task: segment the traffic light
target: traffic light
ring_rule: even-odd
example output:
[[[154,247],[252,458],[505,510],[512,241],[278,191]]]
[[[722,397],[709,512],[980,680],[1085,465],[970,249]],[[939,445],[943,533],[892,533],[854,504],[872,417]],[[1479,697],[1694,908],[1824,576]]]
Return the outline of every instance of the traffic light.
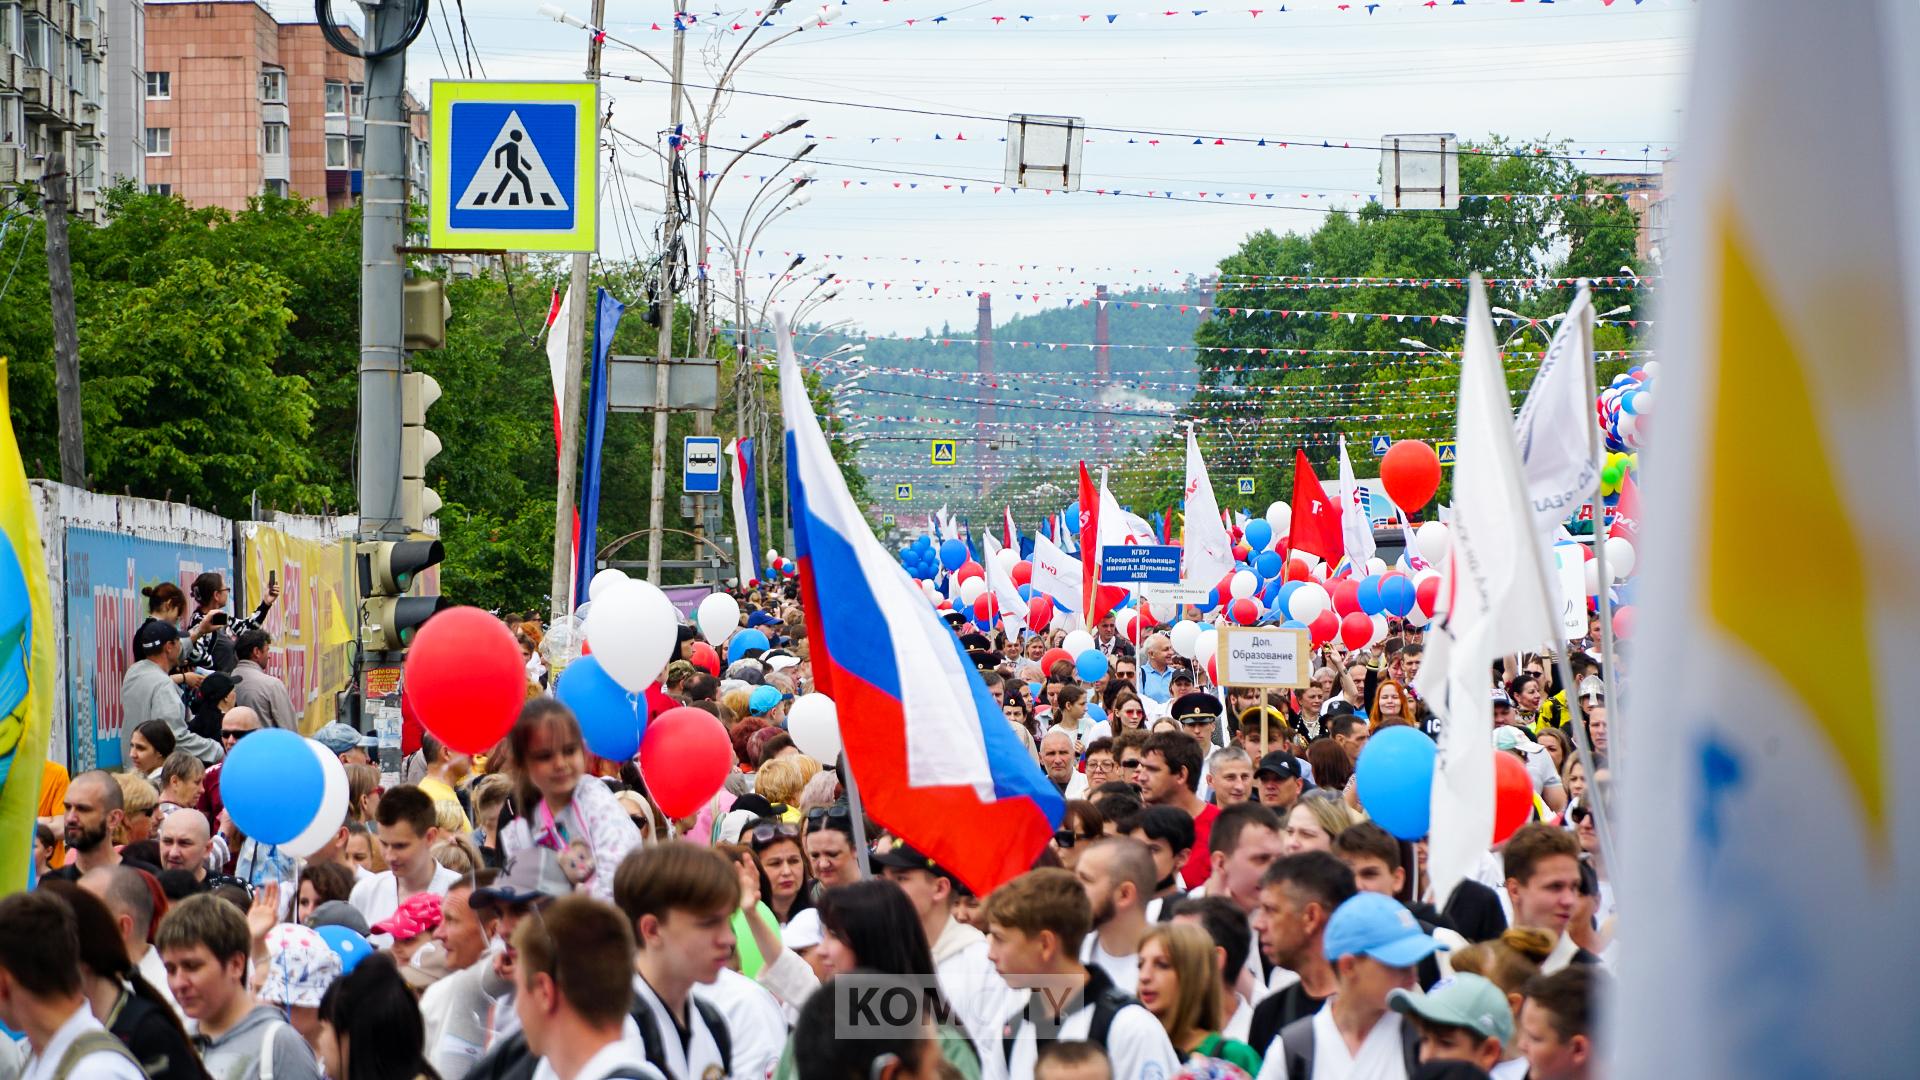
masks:
[[[425,486],[425,468],[427,463],[441,451],[441,442],[436,434],[424,426],[426,411],[442,396],[439,384],[427,374],[410,371],[402,376],[401,504],[402,520],[408,530],[422,530],[426,521],[442,507],[442,501],[436,492]]]
[[[375,652],[397,652],[406,649],[420,626],[449,604],[439,595],[413,596],[405,595],[420,572],[439,564],[446,556],[442,545],[438,540],[364,542],[357,547],[357,564],[362,606],[361,637],[363,648]]]

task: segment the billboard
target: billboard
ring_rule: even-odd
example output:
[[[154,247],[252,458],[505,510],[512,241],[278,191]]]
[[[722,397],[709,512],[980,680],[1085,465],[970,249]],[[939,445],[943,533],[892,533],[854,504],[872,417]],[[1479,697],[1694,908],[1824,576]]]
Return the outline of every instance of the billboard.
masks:
[[[336,698],[353,680],[354,591],[349,577],[351,538],[303,539],[268,524],[248,522],[239,525],[245,596],[255,602],[266,594],[269,573],[274,575],[282,592],[262,626],[272,637],[266,669],[285,683],[295,707],[301,713],[300,730],[307,735],[336,718]]]

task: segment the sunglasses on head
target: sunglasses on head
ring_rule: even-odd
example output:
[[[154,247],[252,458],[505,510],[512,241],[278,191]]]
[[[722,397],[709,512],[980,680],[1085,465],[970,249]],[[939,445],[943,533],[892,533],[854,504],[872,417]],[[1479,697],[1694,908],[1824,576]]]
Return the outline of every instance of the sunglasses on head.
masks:
[[[780,840],[797,840],[800,834],[799,828],[791,823],[771,824],[757,825],[750,833],[753,845],[757,848],[769,845]]]
[[[806,823],[810,829],[821,827],[825,823],[837,821],[850,822],[851,816],[849,808],[844,805],[835,805],[831,807],[817,807],[807,812]]]

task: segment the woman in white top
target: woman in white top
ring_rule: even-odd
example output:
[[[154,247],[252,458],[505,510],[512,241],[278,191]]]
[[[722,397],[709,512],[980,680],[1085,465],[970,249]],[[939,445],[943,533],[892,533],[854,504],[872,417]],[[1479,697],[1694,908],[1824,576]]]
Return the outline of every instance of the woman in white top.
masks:
[[[514,807],[518,815],[502,832],[502,848],[509,862],[521,852],[540,845],[556,851],[569,879],[598,899],[611,902],[614,873],[624,856],[641,842],[640,833],[622,805],[603,782],[586,774],[583,737],[573,713],[556,699],[541,696],[527,702],[509,735]]]

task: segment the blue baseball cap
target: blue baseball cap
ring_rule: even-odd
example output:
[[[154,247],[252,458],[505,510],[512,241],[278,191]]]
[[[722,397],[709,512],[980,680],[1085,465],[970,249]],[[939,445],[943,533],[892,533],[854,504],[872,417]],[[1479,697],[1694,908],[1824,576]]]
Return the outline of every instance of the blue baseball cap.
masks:
[[[782,703],[784,696],[777,687],[762,684],[753,690],[749,699],[750,712],[754,715],[764,715]]]
[[[1324,949],[1327,960],[1331,963],[1346,955],[1363,955],[1393,967],[1410,967],[1445,946],[1421,931],[1420,925],[1408,909],[1392,898],[1376,893],[1360,892],[1341,904],[1329,919],[1324,935]]]

